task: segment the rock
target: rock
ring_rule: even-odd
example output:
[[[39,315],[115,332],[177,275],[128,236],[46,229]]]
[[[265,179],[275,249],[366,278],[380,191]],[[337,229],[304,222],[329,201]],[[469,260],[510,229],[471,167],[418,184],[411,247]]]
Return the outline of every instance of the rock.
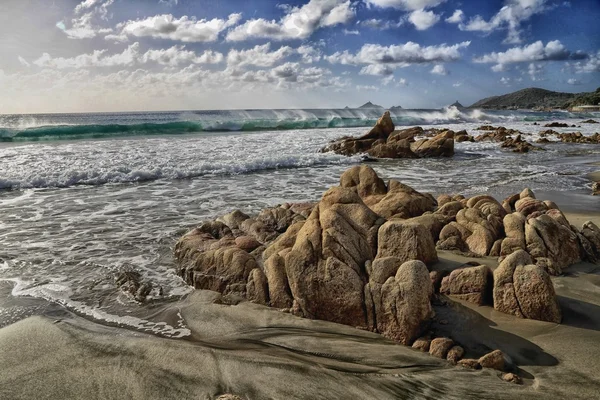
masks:
[[[592,195],[600,195],[600,182],[593,182],[592,187]]]
[[[350,188],[333,187],[326,192],[298,233],[293,247],[285,256],[285,268],[294,301],[304,317],[335,322],[357,327],[368,328],[367,319],[364,304],[364,285],[367,279],[364,267],[366,261],[374,259],[376,252],[376,237],[381,219],[366,206],[356,192]]]
[[[454,143],[453,134],[450,130],[445,132],[441,133],[430,139],[423,139],[415,142],[410,145],[410,149],[419,157],[450,157],[454,155]]]
[[[246,296],[248,300],[260,304],[267,305],[269,302],[269,291],[268,286],[267,279],[263,271],[258,268],[254,268],[250,273],[247,284],[246,289]]]
[[[473,369],[481,369],[481,365],[479,364],[479,360],[473,359],[462,359],[457,362],[458,366],[459,365],[466,368]]]
[[[531,198],[535,199],[535,195],[533,191],[531,189],[527,188],[526,188],[519,194],[519,198],[522,199],[527,198]]]
[[[390,115],[389,111],[385,111],[383,115],[378,120],[373,128],[366,134],[359,138],[363,140],[366,139],[387,139],[390,134],[394,131],[395,127]]]
[[[480,266],[469,267],[453,270],[449,275],[443,279],[441,284],[440,293],[453,296],[463,300],[471,302],[478,305],[482,305],[490,302],[493,282],[492,281],[492,272],[487,266],[479,265]]]
[[[429,352],[430,346],[432,340],[426,337],[422,337],[415,340],[412,345],[412,348],[417,349],[423,352]]]
[[[153,285],[150,281],[145,281],[140,273],[136,271],[132,271],[123,271],[115,276],[115,284],[121,291],[131,296],[137,301],[142,303],[145,302],[148,296],[152,291]]]
[[[591,250],[595,259],[600,259],[600,228],[591,221],[586,221],[582,227],[581,234],[590,244]]]
[[[533,260],[529,254],[523,250],[518,250],[505,258],[494,272],[493,303],[496,310],[523,318],[528,318],[551,322],[560,323],[561,317],[560,309],[551,280],[546,272],[540,267],[532,264]]]
[[[284,255],[290,250],[284,251],[279,254],[274,254],[265,261],[264,266],[264,270],[268,285],[270,304],[273,307],[281,309],[287,309],[292,307],[293,301],[285,269],[285,264]]]
[[[446,358],[449,350],[455,345],[452,339],[441,337],[443,338],[436,338],[431,341],[429,352],[431,355],[440,358]]]
[[[504,218],[503,222],[506,236],[502,241],[500,255],[503,256],[511,254],[515,251],[521,249],[526,249],[525,230],[526,217],[521,213],[516,212],[511,214],[507,214]]]
[[[544,321],[560,323],[562,318],[560,307],[557,300],[553,285],[548,274],[540,267],[536,265],[526,265],[524,266],[518,265],[513,276],[515,291],[522,314],[527,318]]]
[[[331,151],[347,156],[359,153],[367,153],[370,157],[383,158],[405,158],[428,157],[451,156],[454,152],[453,132],[449,131],[441,133],[429,140],[423,139],[415,143],[414,137],[423,133],[423,128],[417,127],[395,131],[393,122],[387,110],[367,134],[357,138],[351,137],[344,137],[329,144],[320,151],[325,152]]]
[[[412,343],[422,332],[426,327],[432,315],[430,300],[432,289],[427,268],[421,261],[412,260],[404,263],[398,269],[394,277],[388,278],[381,288],[380,297],[376,291],[372,291],[374,302],[377,325],[377,330],[386,337],[406,345]],[[380,302],[375,299],[380,298]]]
[[[353,188],[365,203],[369,204],[368,200],[373,196],[379,196],[384,197],[387,193],[387,188],[384,182],[371,167],[364,165],[351,167],[340,176],[340,186],[344,188]]]
[[[452,197],[450,195],[446,194],[441,194],[443,195],[438,196],[437,201],[439,207],[441,207],[447,203],[449,203],[453,201]]]
[[[394,180],[390,180],[388,187],[388,191],[384,197],[372,199],[366,198],[365,202],[371,209],[384,218],[410,218],[419,216],[428,211],[433,211],[436,206],[436,201],[431,195],[423,194],[406,185]]]
[[[581,250],[579,240],[576,233],[571,230],[571,228],[563,214],[558,210],[548,210],[546,213],[535,217],[530,216],[525,226],[525,234],[527,249],[538,265],[544,266],[547,271],[552,274],[560,274],[564,268],[581,261]]]
[[[378,245],[377,258],[390,257],[396,257],[403,262],[410,260],[419,260],[425,263],[432,263],[438,260],[437,254],[431,234],[424,226],[418,223],[395,220],[391,220],[382,225],[378,234]]]
[[[501,350],[495,350],[481,357],[478,361],[480,365],[484,368],[489,368],[498,370],[503,371],[505,366],[504,355]]]
[[[215,400],[243,400],[242,398],[236,395],[230,394],[221,394],[223,395],[219,395]]]
[[[544,127],[569,127],[569,125],[565,123],[556,122],[552,122],[552,123],[545,124]]]
[[[589,119],[587,120],[579,122],[582,123],[595,124],[599,123],[599,122],[592,119]]]
[[[429,275],[430,275],[430,279],[432,283],[433,291],[435,293],[439,293],[441,287],[442,281],[445,276],[447,272],[443,271],[431,271]]]
[[[463,356],[465,352],[463,348],[460,346],[454,346],[448,351],[446,359],[449,361],[453,364],[456,364]]]
[[[434,213],[429,214],[425,214],[417,217],[410,218],[403,221],[409,223],[416,223],[422,225],[430,232],[432,239],[434,243],[439,239],[439,235],[441,231],[446,223],[447,218],[440,214]]]
[[[516,384],[522,384],[522,379],[517,375],[513,373],[507,373],[502,375],[502,378],[504,381]]]
[[[514,152],[520,153],[524,153],[528,152],[532,150],[540,150],[540,148],[535,146],[528,142],[522,139],[521,135],[519,133],[514,139],[510,138],[505,139],[500,147],[506,148],[510,148]]]
[[[262,245],[254,238],[255,237],[244,235],[246,236],[240,236],[236,238],[235,239],[235,243],[239,248],[248,252],[251,252],[257,248]]]

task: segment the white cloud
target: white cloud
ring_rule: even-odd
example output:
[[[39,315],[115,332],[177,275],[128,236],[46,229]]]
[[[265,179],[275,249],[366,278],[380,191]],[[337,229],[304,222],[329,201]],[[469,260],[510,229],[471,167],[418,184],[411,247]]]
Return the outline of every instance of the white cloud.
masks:
[[[359,91],[379,91],[379,87],[372,85],[357,85],[356,88]]]
[[[462,86],[462,82],[456,82],[451,85],[454,87],[458,87]]]
[[[117,29],[121,32],[117,35],[110,35],[105,38],[111,40],[123,41],[127,36],[144,37],[148,37],[173,40],[185,42],[212,42],[217,40],[220,33],[239,22],[241,18],[241,14],[230,14],[227,20],[218,18],[208,20],[204,19],[198,20],[192,17],[184,16],[177,18],[170,14],[165,14],[136,20],[131,20],[118,24]]]
[[[499,64],[492,66],[491,69],[494,72],[501,72],[505,71],[505,65],[503,64]]]
[[[434,66],[430,72],[430,73],[440,75],[447,75],[448,73],[445,68],[442,64],[438,64]]]
[[[227,41],[242,41],[251,38],[265,38],[275,40],[298,39],[303,39],[307,38],[316,30],[320,28],[334,26],[340,24],[345,24],[354,18],[355,12],[354,8],[349,0],[311,0],[301,7],[286,8],[287,14],[279,21],[271,20],[271,21],[261,18],[249,20],[233,29],[227,34]]]
[[[401,78],[397,80],[397,86],[402,87],[404,87],[408,85],[407,81],[405,80],[407,79]]]
[[[190,50],[186,50],[184,46],[179,46],[175,45],[167,49],[152,49],[143,54],[138,60],[139,62],[144,63],[152,61],[162,65],[172,66],[172,67],[184,64],[217,64],[222,62],[224,58],[223,54],[219,52],[215,52],[211,50],[205,50],[201,55],[197,55],[196,52]]]
[[[223,54],[209,50],[205,50],[200,56],[193,51],[186,50],[184,46],[175,46],[165,49],[151,49],[144,53],[140,53],[140,45],[136,42],[126,48],[123,52],[111,55],[107,55],[107,50],[97,50],[89,54],[82,54],[75,57],[67,58],[60,57],[52,58],[49,53],[45,53],[40,57],[31,63],[41,68],[56,69],[73,69],[103,67],[130,66],[152,62],[172,67],[184,64],[216,64],[222,62],[224,58]]]
[[[540,64],[530,63],[528,67],[528,71],[527,72],[529,75],[531,80],[534,81],[538,81],[543,80],[545,79],[541,76],[544,74],[544,69],[543,65]]]
[[[357,23],[361,26],[373,29],[383,30],[387,30],[397,28],[405,24],[403,19],[396,21],[385,20],[381,19],[367,19],[369,20],[364,20]]]
[[[588,58],[587,54],[580,52],[572,52],[566,49],[564,45],[559,40],[553,40],[544,45],[542,41],[538,41],[526,46],[511,48],[504,52],[495,52],[473,59],[477,63],[496,63],[497,65],[491,68],[496,72],[503,70],[503,65],[507,64],[528,62],[578,60]]]
[[[462,22],[464,18],[464,14],[462,10],[458,9],[454,11],[454,12],[451,16],[445,19],[446,22],[451,23],[460,23]]]
[[[365,44],[355,55],[347,51],[341,52],[337,52],[329,56],[324,57],[331,63],[336,63],[348,65],[354,65],[383,64],[392,67],[405,67],[416,64],[457,61],[460,57],[460,50],[470,45],[469,41],[449,46],[445,44],[430,46],[422,46],[413,42],[407,42],[406,44],[398,45],[383,46],[378,44]]]
[[[247,65],[251,65],[263,67],[272,66],[282,60],[293,54],[294,50],[288,46],[282,46],[277,50],[270,52],[271,43],[267,43],[263,45],[258,45],[253,48],[245,50],[241,50],[231,49],[227,56],[227,62],[229,66],[235,66],[239,67]]]
[[[178,5],[178,0],[159,0],[159,3],[170,7]]]
[[[547,5],[548,0],[505,0],[503,7],[488,21],[479,15],[474,16],[466,23],[459,23],[459,29],[467,31],[478,31],[488,33],[497,30],[507,30],[508,34],[504,42],[510,44],[514,44],[521,43],[521,24],[525,21],[529,20],[533,15],[542,13],[552,7]]]
[[[427,11],[420,9],[422,10],[416,10],[411,13],[408,18],[411,23],[415,26],[417,30],[426,30],[433,26],[440,20],[440,16],[436,14],[432,11]]]
[[[19,55],[18,57],[19,63],[25,67],[30,67],[30,63],[23,58],[23,57]]]
[[[112,28],[101,28],[93,22],[99,19],[107,21],[108,11],[108,7],[114,3],[114,0],[85,0],[76,6],[74,10],[74,15],[83,14],[70,20],[70,27],[67,27],[63,21],[57,22],[56,27],[63,31],[69,39],[85,39],[92,38],[98,35],[111,32]]]
[[[317,62],[321,60],[322,54],[321,50],[316,48],[309,45],[303,45],[298,47],[297,51],[301,56],[303,62],[308,64]]]
[[[403,10],[411,11],[428,8],[434,7],[444,2],[446,0],[365,0],[368,5],[372,5],[383,8],[393,8]]]
[[[600,72],[600,50],[595,54],[590,54],[588,59],[584,61],[580,61],[567,65],[570,67],[578,74],[583,73],[589,73]]]
[[[568,79],[567,83],[571,85],[581,85],[581,81],[578,80],[578,79],[570,78],[572,79]]]
[[[360,32],[357,30],[353,30],[343,29],[344,36],[345,35],[360,35]]]
[[[57,57],[55,58],[51,57],[49,53],[45,53],[40,57],[32,62],[35,65],[42,68],[61,69],[100,67],[127,66],[133,65],[139,56],[139,43],[134,43],[128,47],[121,53],[110,55],[106,55],[107,50],[96,50],[89,54],[83,54],[70,58]]]
[[[359,74],[364,75],[385,76],[392,75],[394,71],[393,68],[390,67],[386,65],[380,64],[371,64],[364,67],[360,70]]]

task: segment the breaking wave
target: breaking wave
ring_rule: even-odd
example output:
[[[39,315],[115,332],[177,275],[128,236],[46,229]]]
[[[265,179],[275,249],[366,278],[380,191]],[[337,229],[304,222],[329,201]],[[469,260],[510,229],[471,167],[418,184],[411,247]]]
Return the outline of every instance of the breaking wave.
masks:
[[[367,127],[373,125],[381,115],[382,109],[326,109],[304,110],[248,110],[140,113],[91,114],[74,117],[74,114],[34,116],[0,116],[0,141],[10,142],[52,140],[66,140],[131,136],[176,135],[208,132],[286,130],[293,130],[322,128]],[[399,126],[422,125],[433,125],[466,122],[493,122],[523,120],[530,118],[525,112],[500,113],[477,110],[459,110],[455,106],[436,110],[399,110],[392,112],[393,121]]]

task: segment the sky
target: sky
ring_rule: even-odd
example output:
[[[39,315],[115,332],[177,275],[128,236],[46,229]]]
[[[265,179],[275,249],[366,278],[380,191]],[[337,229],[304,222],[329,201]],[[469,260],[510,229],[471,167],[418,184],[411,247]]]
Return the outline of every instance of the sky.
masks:
[[[405,108],[439,108],[458,101],[467,106],[483,98],[534,86],[562,92],[594,91],[600,84],[600,0],[250,0],[1,0],[0,5],[0,113],[32,113],[274,108],[327,108],[356,107],[368,101],[387,107],[400,105]]]

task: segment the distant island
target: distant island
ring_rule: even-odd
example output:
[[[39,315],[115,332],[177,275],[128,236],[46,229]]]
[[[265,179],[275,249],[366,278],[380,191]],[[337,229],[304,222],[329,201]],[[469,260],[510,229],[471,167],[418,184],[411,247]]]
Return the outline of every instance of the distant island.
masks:
[[[458,109],[463,109],[465,108],[457,99],[457,101],[449,106],[450,107],[456,107]]]
[[[385,108],[379,105],[373,104],[372,102],[368,101],[368,102],[357,108],[362,109],[382,109]]]
[[[503,95],[490,97],[480,100],[468,107],[471,108],[498,109],[577,109],[582,106],[597,106],[600,102],[600,87],[595,92],[573,93],[556,92],[539,88],[528,88]]]

